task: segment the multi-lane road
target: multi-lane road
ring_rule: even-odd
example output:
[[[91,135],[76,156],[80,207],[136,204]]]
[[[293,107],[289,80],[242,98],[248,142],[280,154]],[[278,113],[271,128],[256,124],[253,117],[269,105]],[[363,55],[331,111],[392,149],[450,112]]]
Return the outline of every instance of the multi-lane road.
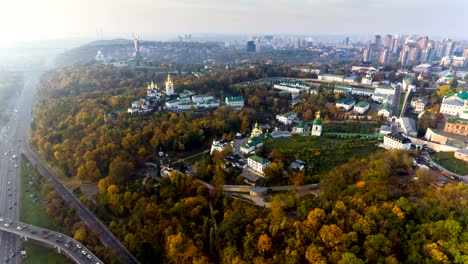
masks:
[[[13,220],[19,220],[19,206],[18,202],[19,184],[19,162],[18,158],[22,152],[38,169],[45,177],[50,178],[59,194],[76,208],[79,216],[88,226],[97,233],[103,245],[110,248],[116,248],[120,254],[115,259],[121,259],[123,263],[139,263],[134,257],[120,242],[99,219],[95,216],[72,194],[70,190],[60,182],[48,166],[41,161],[34,151],[29,148],[28,139],[28,133],[31,121],[31,113],[34,99],[35,89],[39,81],[42,72],[27,72],[25,75],[25,83],[23,89],[19,88],[16,96],[11,100],[7,110],[9,117],[8,122],[0,124],[0,217],[4,217]],[[19,247],[19,243],[18,239],[15,235],[0,231],[0,261],[6,261],[8,258],[9,263],[16,263],[15,259],[10,257],[13,253],[18,251]]]
[[[26,79],[23,87],[19,87],[15,95],[6,107],[5,111],[9,118],[7,122],[0,123],[0,217],[6,217],[13,220],[19,220],[19,206],[18,202],[19,192],[19,166],[20,146],[26,138],[26,134],[31,118],[32,92],[39,80],[40,72],[30,73]],[[16,259],[12,255],[18,251],[19,245],[17,236],[6,232],[0,232],[0,260],[12,263],[16,263]]]
[[[60,233],[12,220],[0,217],[0,230],[17,235],[26,240],[31,239],[56,249],[60,253],[64,254],[75,262],[81,264],[102,264],[103,262],[98,259],[92,252],[87,249],[80,243],[72,238]],[[14,258],[20,255],[14,252],[7,258],[3,260],[6,262],[12,262]]]

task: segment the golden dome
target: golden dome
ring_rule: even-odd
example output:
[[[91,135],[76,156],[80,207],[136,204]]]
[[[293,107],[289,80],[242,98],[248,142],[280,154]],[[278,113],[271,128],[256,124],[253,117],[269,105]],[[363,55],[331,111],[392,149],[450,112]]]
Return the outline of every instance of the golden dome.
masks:
[[[171,79],[170,74],[168,74],[167,81],[166,80],[166,85],[172,84],[173,82]]]
[[[258,123],[256,122],[253,131],[252,129],[251,137],[254,137],[258,135],[262,134],[262,132],[260,128],[259,127]]]

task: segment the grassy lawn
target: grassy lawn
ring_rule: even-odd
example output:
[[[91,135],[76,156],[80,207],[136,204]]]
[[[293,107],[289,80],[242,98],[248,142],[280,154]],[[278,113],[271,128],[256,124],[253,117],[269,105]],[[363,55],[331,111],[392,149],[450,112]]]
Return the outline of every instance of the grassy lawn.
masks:
[[[28,161],[22,155],[20,164],[21,172],[21,220],[22,222],[38,226],[44,228],[60,232],[64,232],[59,226],[55,225],[53,221],[47,213],[43,203],[44,198],[42,196],[40,191],[42,186],[43,180],[42,176],[37,174]],[[23,263],[72,263],[63,256],[58,254],[52,250],[44,248],[28,243],[24,243],[27,253],[27,257]],[[32,194],[37,195],[36,201],[31,196]]]
[[[325,132],[346,133],[356,133],[371,134],[375,133],[376,129],[380,128],[380,124],[375,122],[376,123],[366,122],[327,122],[323,130]]]
[[[454,156],[454,152],[437,152],[439,153],[432,154],[431,157],[435,162],[447,169],[458,174],[464,175],[468,175],[468,164],[465,162],[461,160],[456,159]]]
[[[349,139],[326,137],[310,137],[292,136],[294,137],[283,138],[267,141],[265,144],[265,148],[268,153],[275,149],[285,158],[290,162],[296,159],[300,159],[304,161],[313,168],[314,173],[320,173],[328,171],[334,167],[345,163],[351,158],[362,158],[367,157],[378,149],[377,144],[379,140],[374,140],[353,138]]]
[[[406,92],[405,92],[401,93],[401,95],[399,105],[399,117],[401,114],[402,110],[404,101],[405,101],[406,96]]]
[[[24,259],[22,263],[27,264],[36,264],[40,263],[49,264],[54,264],[73,263],[63,256],[55,253],[56,252],[51,249],[46,249],[31,243],[24,243],[24,247],[27,253],[27,255],[25,259]]]

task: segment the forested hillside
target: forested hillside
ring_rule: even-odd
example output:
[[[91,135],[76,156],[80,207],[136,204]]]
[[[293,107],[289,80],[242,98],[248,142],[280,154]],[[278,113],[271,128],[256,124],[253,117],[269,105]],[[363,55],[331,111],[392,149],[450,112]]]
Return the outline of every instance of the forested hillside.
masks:
[[[189,88],[198,93],[209,93],[217,96],[242,95],[246,96],[246,107],[241,111],[221,107],[200,117],[193,113],[179,114],[168,112],[156,112],[146,116],[132,116],[124,113],[131,101],[145,94],[145,86],[151,79],[161,83],[166,75],[153,72],[111,68],[95,64],[62,68],[46,75],[42,83],[40,102],[35,110],[33,143],[48,162],[62,169],[68,177],[77,177],[86,182],[98,182],[99,191],[95,198],[97,204],[82,196],[82,200],[98,215],[142,263],[412,263],[468,263],[468,201],[468,187],[463,184],[449,184],[437,188],[437,176],[425,171],[412,169],[411,153],[400,151],[379,151],[366,158],[352,159],[327,171],[319,171],[320,189],[318,195],[297,196],[293,193],[274,194],[271,200],[271,208],[263,208],[224,196],[220,187],[230,175],[224,169],[222,160],[216,155],[196,166],[199,170],[196,175],[212,182],[217,189],[210,191],[191,177],[175,173],[159,182],[148,180],[145,185],[133,173],[142,163],[152,159],[161,149],[175,156],[186,151],[199,150],[214,137],[229,138],[236,132],[247,133],[253,123],[287,111],[289,98],[261,85],[233,85],[239,82],[270,76],[298,76],[287,68],[262,68],[236,72],[206,74],[199,79],[189,76],[174,76],[176,91]],[[324,102],[324,97],[334,97],[330,94],[309,96],[299,108],[309,106],[331,116],[335,110]],[[107,263],[119,263],[108,253],[103,253]],[[118,113],[113,117],[105,117],[110,112]]]

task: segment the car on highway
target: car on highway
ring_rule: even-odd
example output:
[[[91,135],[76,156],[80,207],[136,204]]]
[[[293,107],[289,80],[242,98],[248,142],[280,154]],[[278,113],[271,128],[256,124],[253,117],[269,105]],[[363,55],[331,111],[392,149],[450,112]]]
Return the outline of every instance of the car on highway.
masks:
[[[23,230],[22,229],[22,228],[18,226],[16,229],[19,231]]]
[[[9,227],[11,225],[9,223],[5,223],[4,225],[5,227]]]

